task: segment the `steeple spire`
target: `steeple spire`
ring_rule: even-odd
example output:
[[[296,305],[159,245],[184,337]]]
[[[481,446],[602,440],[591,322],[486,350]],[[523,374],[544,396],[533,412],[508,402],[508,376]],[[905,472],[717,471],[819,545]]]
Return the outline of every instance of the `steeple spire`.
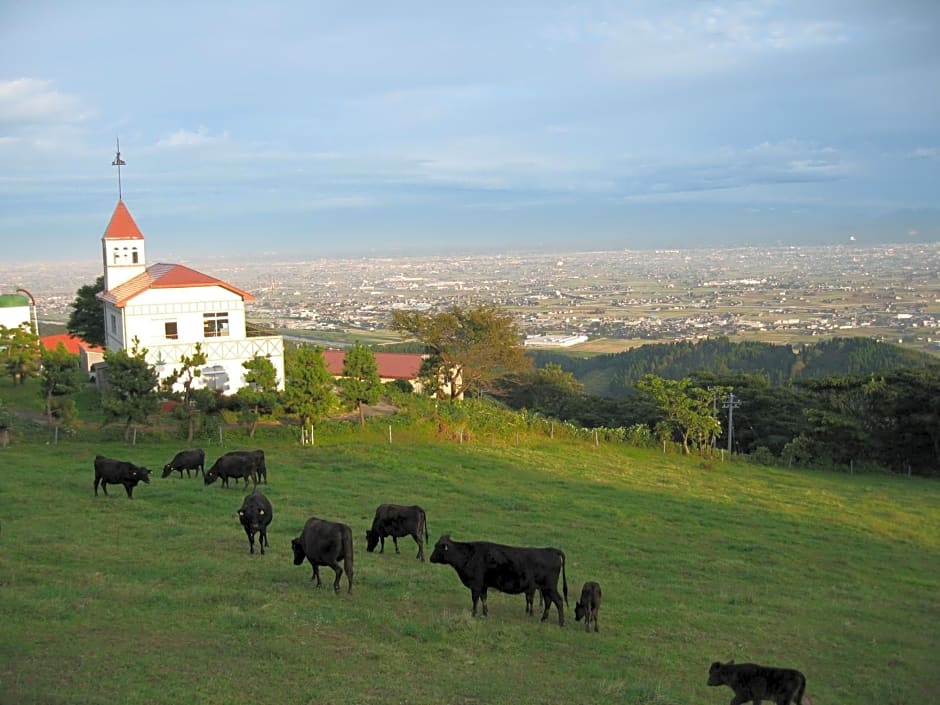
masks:
[[[112,165],[117,167],[118,173],[119,197],[119,201],[122,201],[121,167],[126,164],[122,159],[120,151],[119,138],[116,138],[116,156],[112,163]]]

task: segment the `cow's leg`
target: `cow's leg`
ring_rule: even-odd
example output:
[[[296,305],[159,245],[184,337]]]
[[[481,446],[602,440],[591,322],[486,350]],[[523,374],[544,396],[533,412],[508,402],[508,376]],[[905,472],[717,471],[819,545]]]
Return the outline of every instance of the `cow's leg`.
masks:
[[[311,562],[313,570],[311,580],[316,580],[316,587],[319,588],[321,587],[321,581],[319,571],[317,564]]]
[[[395,550],[396,554],[400,554],[399,547],[397,541],[397,537],[393,535],[392,537]]]
[[[477,606],[480,595],[479,591],[475,590],[476,589],[471,588],[472,606],[472,611],[471,613],[474,618],[477,614]]]
[[[261,528],[259,534],[259,540],[260,552],[263,556],[265,552],[264,549],[267,541],[266,532],[266,528]]]
[[[245,525],[244,529],[249,542],[250,548],[250,553],[253,554],[254,552],[254,536],[250,529]]]
[[[423,561],[425,560],[424,553],[424,549],[423,542],[421,538],[420,534],[416,533],[412,535],[418,546],[418,550],[417,559]]]
[[[485,585],[480,593],[480,597],[482,605],[482,613],[484,617],[488,616],[487,593],[487,588]]]
[[[525,593],[526,609],[526,615],[532,615],[534,612],[533,606],[534,600],[534,591],[529,591]]]
[[[101,482],[101,487],[106,497],[107,495],[108,497],[107,485],[107,481],[103,479]]]
[[[592,610],[592,614],[594,629],[595,633],[599,631],[598,620],[598,608],[595,606]]]
[[[380,535],[380,553],[384,553],[384,547],[385,537],[384,535]]]
[[[334,563],[328,564],[335,572],[334,586],[334,592],[338,594],[340,590],[340,580],[343,573],[343,568],[336,562],[332,562]]]
[[[125,482],[121,484],[123,484],[125,488],[126,492],[128,498],[132,498],[133,487],[132,483],[128,482]]]
[[[98,489],[100,482],[101,478],[98,476],[95,477],[94,486],[94,492],[95,496],[98,496]]]

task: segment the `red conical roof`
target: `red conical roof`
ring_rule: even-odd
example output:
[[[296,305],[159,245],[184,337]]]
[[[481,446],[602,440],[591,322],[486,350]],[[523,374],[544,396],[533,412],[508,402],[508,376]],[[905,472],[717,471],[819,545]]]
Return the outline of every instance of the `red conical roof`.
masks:
[[[143,235],[122,200],[119,200],[104,234],[102,239],[119,239],[123,240],[130,239],[143,239]]]

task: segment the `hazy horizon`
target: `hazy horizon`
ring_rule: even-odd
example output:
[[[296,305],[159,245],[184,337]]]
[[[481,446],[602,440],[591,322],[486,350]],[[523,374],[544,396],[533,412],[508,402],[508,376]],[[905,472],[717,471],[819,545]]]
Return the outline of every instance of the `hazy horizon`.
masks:
[[[118,2],[82,4],[7,3],[0,10],[0,234],[6,262],[72,262],[95,259],[118,195],[114,139],[121,139],[123,198],[148,242],[148,262],[234,257],[338,258],[548,252],[936,242],[940,236],[940,4],[908,0],[889,4],[872,0],[697,2],[690,0],[608,3],[597,0],[583,3],[445,4],[371,4],[341,7],[319,2],[166,4],[146,8]]]

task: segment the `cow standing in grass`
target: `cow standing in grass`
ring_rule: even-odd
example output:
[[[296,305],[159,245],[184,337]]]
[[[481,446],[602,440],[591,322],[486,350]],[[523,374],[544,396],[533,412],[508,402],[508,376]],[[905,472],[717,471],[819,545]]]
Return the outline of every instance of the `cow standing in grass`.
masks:
[[[122,484],[126,491],[128,498],[132,498],[133,488],[141,481],[150,484],[149,471],[146,467],[138,466],[132,463],[96,455],[94,462],[95,477],[94,482],[94,492],[97,497],[99,484],[107,497],[107,484]]]
[[[585,631],[591,631],[591,626],[593,623],[593,631],[598,632],[598,613],[601,603],[601,589],[599,583],[592,581],[588,581],[583,584],[580,598],[576,604],[575,609],[575,618],[577,622],[583,618],[585,622]]]
[[[707,685],[712,686],[728,685],[735,692],[730,705],[740,705],[747,702],[752,702],[759,705],[763,699],[771,701],[778,705],[790,705],[791,702],[802,705],[806,682],[804,675],[799,671],[794,669],[763,666],[752,663],[736,664],[732,661],[727,663],[713,662],[710,667]]]
[[[244,499],[242,506],[238,512],[239,519],[248,537],[250,548],[250,553],[254,553],[255,533],[259,535],[260,554],[265,554],[265,546],[269,544],[266,532],[268,526],[273,519],[273,509],[271,503],[265,495],[256,490]]]
[[[400,553],[397,541],[397,537],[412,536],[418,547],[417,558],[424,562],[424,545],[428,538],[428,531],[425,511],[418,505],[407,506],[392,504],[382,504],[376,510],[371,529],[366,531],[367,545],[367,552],[373,552],[377,544],[381,543],[380,553],[384,553],[385,537],[392,537],[396,554]]]
[[[163,471],[162,478],[166,478],[174,471],[178,471],[181,479],[183,474],[183,470],[186,470],[187,477],[190,477],[190,471],[194,469],[196,478],[201,471],[204,478],[205,476],[205,452],[201,449],[193,449],[178,452],[170,462],[164,466]]]
[[[510,546],[483,541],[465,542],[454,541],[446,534],[438,540],[429,562],[447,564],[454,568],[463,584],[471,590],[472,604],[472,615],[476,615],[478,601],[482,603],[483,616],[488,615],[487,590],[491,587],[507,594],[526,594],[526,612],[531,614],[533,596],[537,590],[545,603],[541,621],[546,620],[552,603],[557,607],[559,627],[564,625],[564,616],[562,600],[557,588],[559,574],[563,577],[564,600],[567,605],[568,588],[565,573],[565,554],[557,548],[534,548]]]
[[[329,566],[335,571],[334,591],[339,593],[340,579],[345,569],[349,594],[353,589],[353,548],[351,528],[347,525],[311,517],[306,523],[300,535],[292,540],[292,548],[294,559],[294,565],[301,565],[306,558],[313,567],[312,579],[316,579],[318,589],[321,585],[319,566]],[[343,560],[343,568],[338,562]]]
[[[235,452],[230,452],[219,457],[205,474],[204,479],[204,484],[208,485],[213,483],[216,479],[222,479],[222,487],[228,487],[229,479],[234,477],[236,481],[240,478],[244,478],[246,489],[250,478],[255,486],[257,483],[257,477],[255,473],[255,462],[251,457]]]

